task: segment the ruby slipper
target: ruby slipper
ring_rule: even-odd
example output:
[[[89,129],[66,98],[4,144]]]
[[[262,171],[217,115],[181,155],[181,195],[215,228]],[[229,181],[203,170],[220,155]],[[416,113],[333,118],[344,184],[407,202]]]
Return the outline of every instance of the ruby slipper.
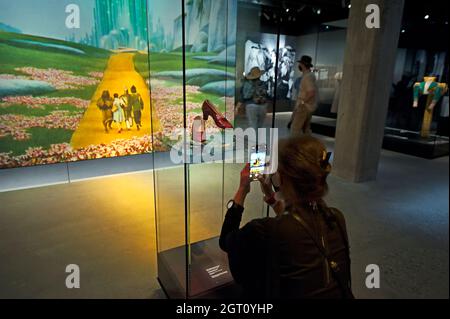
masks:
[[[225,118],[209,100],[205,100],[202,107],[203,114],[203,118],[205,121],[208,120],[209,116],[211,116],[215,122],[215,123],[219,128],[224,129],[229,129],[233,128],[232,124]]]

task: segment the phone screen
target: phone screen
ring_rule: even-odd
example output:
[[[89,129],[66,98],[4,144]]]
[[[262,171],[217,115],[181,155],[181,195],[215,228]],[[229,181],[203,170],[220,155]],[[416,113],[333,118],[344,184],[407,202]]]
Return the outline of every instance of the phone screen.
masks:
[[[265,148],[262,147],[257,150],[253,149],[250,158],[250,178],[254,180],[264,173],[265,168],[266,164],[266,152]]]

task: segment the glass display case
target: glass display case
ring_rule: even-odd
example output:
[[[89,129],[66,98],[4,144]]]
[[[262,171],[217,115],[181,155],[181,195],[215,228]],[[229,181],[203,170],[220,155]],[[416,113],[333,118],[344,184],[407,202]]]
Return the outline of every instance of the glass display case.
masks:
[[[201,1],[178,1],[149,2],[149,9],[157,20],[169,11],[175,17],[173,37],[179,41],[171,52],[150,52],[150,85],[152,93],[152,103],[155,108],[170,112],[170,121],[162,121],[167,133],[162,141],[167,147],[167,152],[154,155],[154,178],[157,243],[158,280],[169,298],[205,298],[236,293],[226,254],[219,247],[218,240],[228,200],[232,198],[239,184],[239,174],[245,163],[226,163],[226,158],[235,154],[238,143],[235,139],[225,140],[225,130],[235,127],[236,29],[237,19],[237,1],[222,0],[205,2],[200,6]],[[263,203],[261,194],[255,189],[251,195],[243,222],[267,215],[267,209]],[[161,70],[161,61],[171,60],[170,66],[165,70]]]
[[[434,50],[408,49],[402,48],[398,50],[393,83],[385,131],[384,148],[412,155],[428,158],[434,158],[449,155],[448,120],[449,113],[448,98],[448,70],[447,55],[446,51]]]
[[[322,135],[334,137],[335,135],[339,106],[340,88],[343,77],[343,68],[347,29],[347,19],[342,19],[323,23],[318,27],[315,53],[316,61],[316,70],[319,93],[319,104],[318,108],[314,114],[311,126],[314,132]]]
[[[341,70],[337,64],[340,56],[317,55],[317,29],[321,25],[316,6],[293,3],[288,7],[277,1],[217,0],[211,1],[149,0],[150,29],[160,30],[161,38],[156,35],[150,38],[149,59],[150,71],[148,76],[151,93],[152,109],[156,111],[163,130],[152,132],[153,139],[163,151],[153,154],[157,245],[158,280],[169,298],[203,298],[232,295],[236,296],[237,287],[233,282],[226,254],[220,250],[218,242],[227,203],[233,196],[239,185],[240,172],[249,161],[251,146],[264,144],[270,152],[274,140],[289,134],[287,127],[296,99],[300,77],[297,62],[302,55],[310,55],[318,61],[317,66],[320,88],[332,102],[335,76]],[[241,226],[253,219],[267,217],[274,213],[265,205],[259,184],[253,183],[246,204]],[[245,96],[244,84],[252,79],[256,67],[259,71],[257,78],[264,91],[264,101],[257,106],[249,104]],[[257,135],[252,135],[250,128],[268,129]],[[227,134],[232,128],[244,134],[234,134],[231,139]],[[339,7],[343,13],[347,14],[348,10]],[[312,21],[302,19],[314,16]]]

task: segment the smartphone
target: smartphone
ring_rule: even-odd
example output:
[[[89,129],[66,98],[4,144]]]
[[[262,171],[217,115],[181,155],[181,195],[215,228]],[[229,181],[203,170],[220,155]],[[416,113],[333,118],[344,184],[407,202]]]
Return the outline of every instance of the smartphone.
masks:
[[[263,175],[264,171],[265,171],[266,165],[267,149],[265,145],[258,145],[260,146],[253,147],[250,156],[250,179],[253,180],[257,180],[259,176]]]

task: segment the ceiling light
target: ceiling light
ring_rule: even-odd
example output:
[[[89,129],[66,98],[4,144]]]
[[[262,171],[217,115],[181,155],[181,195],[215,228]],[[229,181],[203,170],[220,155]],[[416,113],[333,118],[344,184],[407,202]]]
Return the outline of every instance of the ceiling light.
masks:
[[[427,14],[428,15],[425,15],[424,19],[427,20],[431,17]]]

